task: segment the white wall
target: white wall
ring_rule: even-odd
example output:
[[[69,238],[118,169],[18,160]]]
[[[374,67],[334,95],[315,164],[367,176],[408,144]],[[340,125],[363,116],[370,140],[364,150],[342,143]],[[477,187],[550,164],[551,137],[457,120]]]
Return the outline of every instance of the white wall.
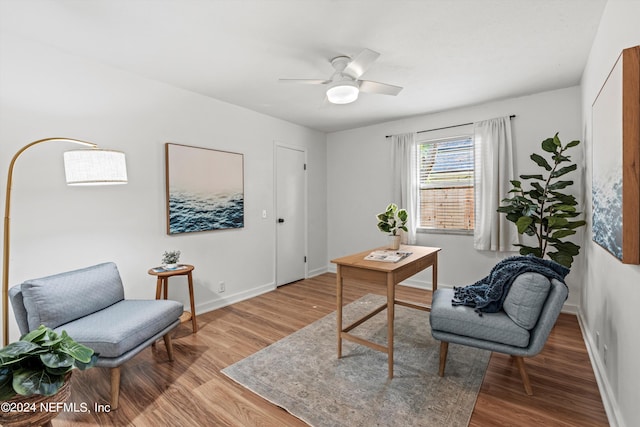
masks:
[[[584,241],[588,263],[580,306],[580,315],[586,339],[612,425],[631,426],[640,426],[640,405],[638,405],[640,392],[640,335],[638,328],[640,301],[640,265],[624,265],[593,241],[590,227]],[[611,0],[607,3],[582,79],[582,105],[584,136],[586,143],[586,194],[589,220],[591,216],[591,187],[592,165],[597,159],[592,159],[592,136],[591,105],[622,49],[640,44],[640,26],[638,22],[640,15],[640,1]]]
[[[389,140],[386,135],[437,128],[513,114],[517,116],[512,122],[516,174],[539,172],[539,167],[528,158],[531,153],[540,151],[540,141],[557,133],[564,143],[580,138],[580,91],[578,86],[564,89],[473,106],[340,132],[331,133],[327,135],[328,247],[330,259],[386,244],[386,236],[377,230],[375,215],[383,210],[390,200],[391,192],[389,177],[391,172]],[[439,258],[438,282],[443,286],[464,285],[472,283],[487,275],[498,260],[515,253],[496,253],[476,251],[473,247],[473,237],[468,235],[418,234],[418,244],[443,248]],[[564,309],[575,310],[579,299],[581,255],[576,261],[567,280],[570,287],[570,297]],[[430,287],[430,270],[417,276],[412,284]],[[579,145],[573,154],[573,160],[582,165],[582,150]],[[571,178],[577,181],[574,190],[579,193],[582,186],[580,175],[575,173]]]
[[[1,35],[0,54],[0,176],[5,177],[11,156],[23,145],[41,138],[62,136],[93,141],[102,147],[124,151],[127,156],[129,185],[110,187],[67,187],[64,183],[62,152],[79,146],[63,143],[48,143],[29,149],[19,158],[14,175],[12,211],[10,277],[11,286],[25,280],[107,261],[115,261],[119,267],[128,298],[154,298],[155,278],[146,274],[149,268],[159,264],[164,250],[177,249],[182,251],[181,261],[195,265],[194,278],[198,313],[274,288],[275,235],[273,159],[274,141],[305,148],[308,154],[309,220],[308,270],[315,272],[326,269],[326,151],[325,134],[86,60],[6,34]],[[165,141],[243,153],[245,185],[245,227],[240,229],[166,236],[164,149]],[[188,303],[185,281],[183,277],[170,279],[170,297]],[[226,293],[217,293],[219,281],[226,281]],[[17,326],[12,322],[11,339],[18,338]],[[261,219],[262,209],[267,209],[268,219]]]

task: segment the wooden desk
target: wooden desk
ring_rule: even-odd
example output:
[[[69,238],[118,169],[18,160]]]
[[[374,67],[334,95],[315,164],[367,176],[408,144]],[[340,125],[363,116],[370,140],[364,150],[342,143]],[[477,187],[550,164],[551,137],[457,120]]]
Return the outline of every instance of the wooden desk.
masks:
[[[187,275],[189,291],[191,312],[184,312],[180,318],[181,322],[185,322],[191,319],[193,332],[196,333],[198,329],[196,319],[192,274],[194,267],[193,265],[184,264],[180,264],[179,267],[184,267],[179,269],[159,272],[154,270],[159,267],[149,269],[148,274],[157,276],[156,295],[156,299],[161,299],[164,290],[164,299],[167,299],[168,295],[168,278],[174,276]]]
[[[410,256],[396,263],[364,260],[365,256],[375,250],[382,250],[387,248],[378,248],[332,260],[331,262],[337,264],[337,309],[336,313],[337,321],[337,351],[338,358],[342,358],[342,340],[345,339],[388,354],[388,375],[389,379],[393,378],[394,305],[396,304],[428,311],[430,306],[403,301],[395,300],[395,286],[404,280],[427,268],[432,266],[432,275],[433,291],[437,290],[437,259],[440,248],[402,245],[399,250],[413,252]],[[381,285],[387,287],[387,299],[386,303],[350,325],[343,328],[342,321],[342,311],[343,307],[342,292],[344,279],[353,279]],[[348,332],[379,313],[387,308],[388,343],[386,347],[382,345],[360,338]]]

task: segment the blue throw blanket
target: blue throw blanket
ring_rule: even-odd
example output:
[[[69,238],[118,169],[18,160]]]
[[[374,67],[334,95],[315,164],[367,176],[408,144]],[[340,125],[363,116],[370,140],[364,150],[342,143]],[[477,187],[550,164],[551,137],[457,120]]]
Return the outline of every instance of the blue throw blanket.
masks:
[[[454,298],[451,304],[455,306],[462,305],[474,307],[481,316],[483,312],[492,313],[500,311],[510,287],[516,277],[525,272],[534,272],[542,274],[550,280],[554,278],[564,283],[564,279],[570,270],[554,261],[541,259],[530,255],[528,256],[515,256],[504,259],[494,266],[488,276],[471,285],[463,287],[454,287]]]

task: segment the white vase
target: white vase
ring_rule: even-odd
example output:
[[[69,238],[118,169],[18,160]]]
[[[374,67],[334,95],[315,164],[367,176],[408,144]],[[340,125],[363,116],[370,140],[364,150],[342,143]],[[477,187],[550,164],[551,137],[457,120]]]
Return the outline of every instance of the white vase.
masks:
[[[165,264],[165,268],[168,269],[175,269],[177,267],[177,263],[171,263],[169,264]]]
[[[399,235],[391,235],[390,237],[389,235],[390,243],[390,249],[393,250],[398,250],[400,247],[400,242],[401,236]]]

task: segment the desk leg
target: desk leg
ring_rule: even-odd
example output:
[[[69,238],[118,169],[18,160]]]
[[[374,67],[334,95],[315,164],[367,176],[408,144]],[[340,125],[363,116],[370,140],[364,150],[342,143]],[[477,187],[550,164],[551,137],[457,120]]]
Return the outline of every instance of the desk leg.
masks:
[[[342,307],[343,303],[342,300],[343,294],[342,296],[343,280],[341,274],[341,266],[337,265],[336,285],[337,307],[336,311],[337,325],[337,357],[341,359],[342,353],[342,340],[341,336],[342,330]]]
[[[196,333],[198,329],[197,327],[196,318],[194,299],[194,294],[192,277],[192,273],[190,271],[188,274],[188,283],[190,299],[191,316],[193,333]]]
[[[162,290],[163,279],[160,277],[157,278],[156,293],[156,300],[160,299],[161,298]]]
[[[436,291],[437,290],[437,286],[438,272],[437,273],[438,267],[438,255],[437,251],[434,255],[434,260],[432,266],[432,293]]]
[[[395,297],[395,285],[393,275],[389,273],[387,276],[387,298],[388,330],[388,378],[393,379],[394,355],[394,319]]]

